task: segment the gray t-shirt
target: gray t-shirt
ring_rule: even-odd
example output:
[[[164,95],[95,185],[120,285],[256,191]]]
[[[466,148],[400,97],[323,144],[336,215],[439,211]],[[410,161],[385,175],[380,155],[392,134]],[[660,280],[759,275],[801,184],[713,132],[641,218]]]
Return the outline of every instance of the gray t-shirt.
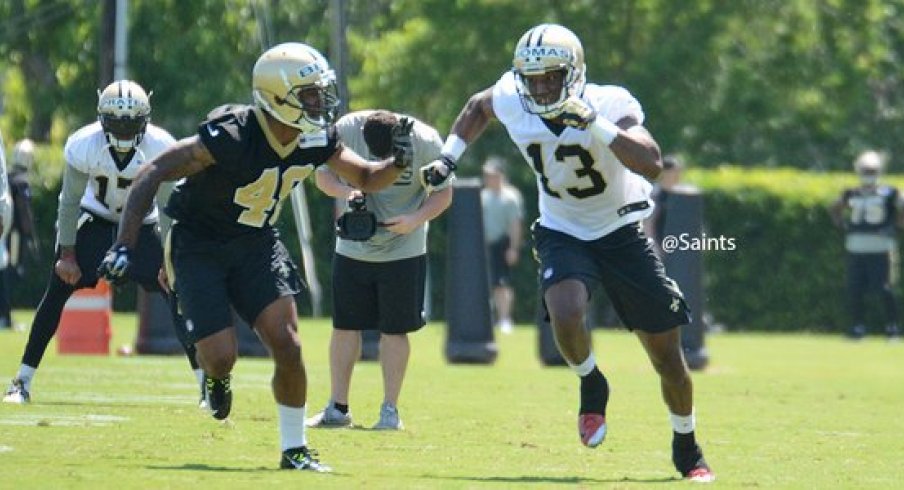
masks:
[[[402,172],[394,183],[378,192],[366,194],[367,209],[375,213],[378,222],[382,222],[389,218],[413,212],[419,208],[427,197],[427,191],[421,184],[415,172],[419,168],[439,158],[443,142],[437,131],[428,125],[416,120],[412,130],[412,139],[414,158],[412,167]],[[345,240],[337,238],[335,252],[353,259],[370,262],[385,262],[405,259],[426,254],[427,223],[407,234],[403,235],[390,232],[385,227],[379,226],[374,237],[363,242]],[[359,111],[345,115],[337,121],[336,126],[341,141],[357,153],[370,160],[379,160],[370,153],[363,137],[362,130],[366,118],[374,111]],[[328,166],[320,166],[317,171],[331,172]]]
[[[483,212],[484,238],[486,243],[493,243],[508,235],[511,223],[516,222],[520,223],[523,215],[522,197],[519,191],[511,185],[504,184],[498,194],[487,187],[481,190],[481,200]]]

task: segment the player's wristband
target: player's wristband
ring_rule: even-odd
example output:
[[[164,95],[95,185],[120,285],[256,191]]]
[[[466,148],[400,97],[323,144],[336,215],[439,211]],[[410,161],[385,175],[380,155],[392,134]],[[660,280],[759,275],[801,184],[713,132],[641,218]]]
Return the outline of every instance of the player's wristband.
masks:
[[[76,253],[74,247],[66,246],[60,246],[60,253],[59,258],[62,260],[72,261],[76,261]]]
[[[457,170],[457,164],[451,156],[444,154],[440,155],[440,161],[448,168],[451,173]]]
[[[593,136],[603,141],[607,146],[611,144],[618,135],[620,129],[617,125],[602,117],[598,116],[589,126],[589,130]]]
[[[448,157],[453,163],[459,160],[467,147],[467,143],[457,135],[452,132],[447,138],[441,150],[441,154]]]

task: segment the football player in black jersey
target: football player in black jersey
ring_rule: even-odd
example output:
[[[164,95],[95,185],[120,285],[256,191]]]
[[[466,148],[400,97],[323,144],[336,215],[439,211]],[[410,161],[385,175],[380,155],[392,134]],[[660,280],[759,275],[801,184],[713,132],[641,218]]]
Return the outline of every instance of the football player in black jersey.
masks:
[[[854,168],[862,184],[856,188],[846,189],[832,205],[830,210],[834,223],[845,231],[845,248],[847,252],[847,288],[848,305],[853,323],[847,334],[853,340],[861,339],[868,333],[865,324],[865,294],[872,292],[878,293],[884,305],[886,316],[885,332],[889,340],[900,340],[898,313],[892,278],[892,256],[897,253],[896,231],[904,222],[904,200],[896,188],[880,184],[878,180],[884,164],[884,157],[876,151],[865,151],[854,161]]]
[[[334,74],[322,54],[302,43],[284,43],[267,50],[258,60],[253,70],[254,106],[225,106],[214,110],[199,126],[198,134],[184,139],[149,163],[134,182],[124,210],[117,242],[101,266],[106,276],[115,278],[127,269],[141,220],[160,182],[186,178],[176,188],[165,210],[175,221],[167,242],[167,275],[186,320],[186,329],[196,344],[199,362],[205,373],[209,408],[216,419],[227,418],[231,404],[230,375],[237,356],[236,328],[231,323],[230,304],[253,327],[274,358],[273,394],[277,404],[282,455],[280,468],[330,472],[308,448],[304,430],[307,381],[297,333],[297,314],[293,297],[301,288],[296,268],[273,226],[284,198],[319,165],[327,164],[342,178],[368,193],[390,185],[411,162],[410,123],[402,120],[393,130],[393,156],[380,162],[368,162],[339,142],[332,123],[338,103]]]

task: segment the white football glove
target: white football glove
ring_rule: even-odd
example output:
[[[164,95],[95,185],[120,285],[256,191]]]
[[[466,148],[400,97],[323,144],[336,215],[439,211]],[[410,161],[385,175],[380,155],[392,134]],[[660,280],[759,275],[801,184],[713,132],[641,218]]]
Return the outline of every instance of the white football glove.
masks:
[[[556,115],[563,124],[583,130],[587,129],[588,125],[596,120],[598,113],[592,106],[577,96],[571,96],[564,101]]]

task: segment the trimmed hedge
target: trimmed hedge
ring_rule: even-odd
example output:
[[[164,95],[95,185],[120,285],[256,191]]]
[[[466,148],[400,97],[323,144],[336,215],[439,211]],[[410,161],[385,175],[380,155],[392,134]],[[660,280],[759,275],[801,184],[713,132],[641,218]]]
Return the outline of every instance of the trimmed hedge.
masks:
[[[844,187],[856,185],[856,177],[849,173],[815,173],[785,168],[747,168],[727,166],[712,170],[690,169],[685,179],[704,190],[706,231],[708,237],[734,238],[737,248],[733,251],[708,251],[704,253],[707,308],[716,321],[731,329],[774,331],[808,330],[819,331],[840,331],[849,327],[844,304],[844,265],[843,234],[831,225],[827,209]],[[28,277],[16,284],[12,294],[13,305],[34,309],[40,299],[51,265],[57,197],[62,166],[61,148],[40,147],[33,179],[34,203],[42,247],[42,261],[30,264]],[[523,250],[521,261],[512,274],[516,295],[515,315],[518,322],[532,322],[536,311],[536,265],[531,256],[527,226],[536,216],[536,190],[532,179],[519,173],[512,179],[525,196],[525,233],[527,245]],[[313,238],[319,276],[324,292],[324,313],[330,315],[331,282],[330,278],[333,242],[332,201],[308,183],[308,198],[315,234]],[[432,318],[442,319],[444,307],[446,228],[444,218],[432,222],[429,242]],[[279,226],[288,247],[294,253],[299,249],[291,212],[283,212]],[[126,287],[117,294],[114,306],[119,310],[134,309],[134,287]],[[300,295],[299,312],[308,316],[312,309],[307,296]],[[887,176],[885,182],[904,188],[904,177]],[[878,320],[878,312],[869,311],[874,324]]]
[[[755,169],[735,167],[724,167],[713,170],[693,170],[688,173],[687,180],[701,186],[705,196],[705,224],[708,236],[723,236],[736,238],[736,251],[710,251],[705,253],[707,306],[717,322],[726,324],[729,328],[770,331],[810,330],[815,331],[842,331],[850,326],[844,300],[845,266],[844,262],[843,233],[832,225],[828,210],[829,204],[838,197],[843,188],[857,185],[856,177],[849,173],[815,173],[785,168]],[[904,178],[891,176],[882,179],[887,183],[904,188]],[[877,308],[871,308],[870,319],[874,325],[879,321]]]

